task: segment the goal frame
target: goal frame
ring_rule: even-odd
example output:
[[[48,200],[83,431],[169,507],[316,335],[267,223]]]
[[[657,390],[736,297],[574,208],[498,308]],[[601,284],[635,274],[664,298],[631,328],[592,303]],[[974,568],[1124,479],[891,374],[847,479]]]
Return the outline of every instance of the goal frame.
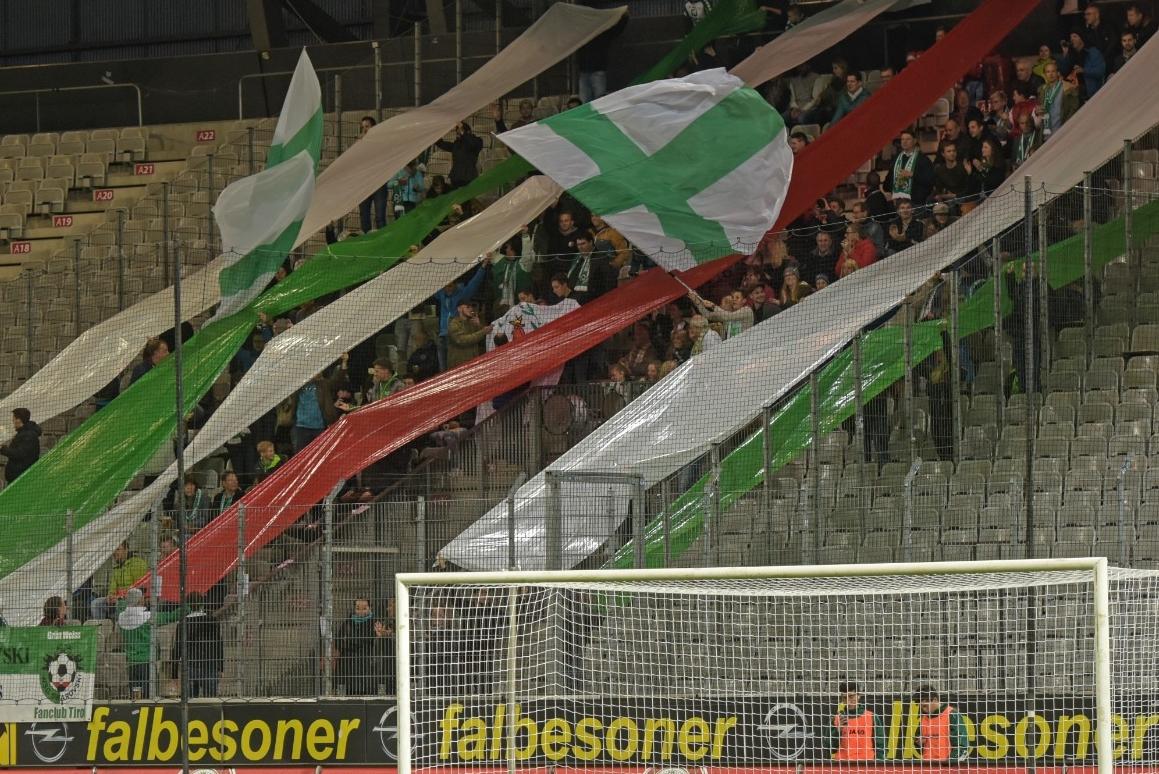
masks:
[[[785,579],[941,575],[1089,571],[1092,575],[1096,704],[1096,752],[1098,774],[1113,774],[1113,723],[1112,714],[1109,563],[1105,557],[902,563],[650,569],[566,570],[398,573],[395,580],[396,621],[397,763],[398,774],[412,774],[411,713],[411,647],[409,613],[409,587],[417,586],[487,585],[512,588],[508,598],[509,642],[515,637],[514,590],[521,585],[578,582],[610,582]],[[507,769],[512,774],[515,770],[515,759],[508,754]]]

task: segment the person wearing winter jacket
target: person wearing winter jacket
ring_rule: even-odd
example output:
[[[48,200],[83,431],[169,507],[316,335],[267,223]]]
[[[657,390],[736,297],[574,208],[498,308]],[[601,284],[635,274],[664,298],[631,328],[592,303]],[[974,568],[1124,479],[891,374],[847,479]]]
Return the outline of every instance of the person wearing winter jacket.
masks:
[[[461,122],[455,126],[455,141],[439,140],[435,143],[438,148],[451,153],[452,161],[449,177],[451,188],[458,188],[468,184],[478,176],[478,160],[483,147],[483,140],[475,135],[466,122]]]
[[[179,626],[172,650],[173,676],[178,676],[182,659],[185,654],[184,643],[187,638],[189,645],[187,659],[189,678],[189,696],[193,698],[215,698],[218,694],[218,686],[224,667],[224,647],[219,623],[212,613],[205,609],[205,597],[199,593],[193,592],[186,596],[188,611],[185,616],[183,625]]]
[[[26,408],[15,408],[12,413],[15,435],[8,443],[0,447],[0,454],[8,458],[5,468],[5,481],[10,484],[39,459],[41,429],[37,423],[32,421],[30,411]]]
[[[146,607],[142,590],[135,587],[129,589],[118,608],[116,625],[121,636],[127,663],[128,679],[133,698],[148,698],[150,694],[150,668],[153,626],[163,626],[180,619],[184,613],[184,607],[172,611],[154,613]]]

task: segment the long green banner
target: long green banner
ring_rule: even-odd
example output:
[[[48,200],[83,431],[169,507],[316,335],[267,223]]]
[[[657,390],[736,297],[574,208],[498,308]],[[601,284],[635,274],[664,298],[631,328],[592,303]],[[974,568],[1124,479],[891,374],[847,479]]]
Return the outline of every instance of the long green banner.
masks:
[[[661,514],[650,522],[645,533],[646,567],[665,566],[665,527],[667,523],[670,557],[677,557],[699,538],[705,525],[705,502],[711,474],[704,475],[675,501],[667,515]],[[904,377],[903,329],[892,325],[867,332],[862,339],[862,394],[867,401]],[[722,512],[763,483],[765,473],[764,430],[758,430],[723,460],[716,488]],[[820,399],[819,433],[829,433],[855,413],[855,380],[851,349],[846,348],[822,368],[818,376]],[[772,416],[772,471],[778,470],[804,451],[813,439],[810,418],[810,390],[800,389]],[[1084,277],[1083,234],[1077,234],[1047,247],[1048,282],[1056,290]],[[959,309],[959,334],[962,338],[994,325],[993,278],[979,284]],[[1093,228],[1093,266],[1097,270],[1126,252],[1126,228],[1122,216]],[[913,363],[920,363],[942,345],[943,320],[913,325]],[[1153,202],[1132,211],[1132,231],[1138,241],[1159,232],[1159,202]],[[610,562],[610,566],[624,568],[633,566],[634,548],[630,540]],[[1007,316],[1013,307],[1005,281],[1001,285],[1002,313]],[[1022,260],[1006,263],[1007,271],[1022,265]]]

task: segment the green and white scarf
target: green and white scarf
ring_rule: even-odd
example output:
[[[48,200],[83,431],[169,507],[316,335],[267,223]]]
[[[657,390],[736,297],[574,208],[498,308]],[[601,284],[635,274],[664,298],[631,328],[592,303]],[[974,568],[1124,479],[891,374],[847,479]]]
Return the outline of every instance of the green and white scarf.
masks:
[[[591,265],[594,254],[585,255],[579,254],[573,260],[568,272],[569,280],[573,290],[580,292],[587,292],[590,280],[591,270]]]
[[[913,175],[918,151],[916,148],[908,153],[903,152],[899,154],[894,163],[892,177],[892,191],[894,198],[912,199]],[[903,177],[899,174],[902,169],[910,173],[908,177]]]

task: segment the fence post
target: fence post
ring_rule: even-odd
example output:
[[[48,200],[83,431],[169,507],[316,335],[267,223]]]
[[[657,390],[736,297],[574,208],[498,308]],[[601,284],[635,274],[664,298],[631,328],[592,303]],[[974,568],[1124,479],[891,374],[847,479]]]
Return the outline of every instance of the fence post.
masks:
[[[1025,458],[1024,492],[1025,526],[1027,542],[1027,558],[1033,558],[1034,522],[1034,505],[1033,501],[1034,487],[1033,462],[1037,422],[1037,378],[1035,336],[1036,317],[1034,311],[1036,292],[1034,258],[1035,225],[1034,220],[1034,200],[1030,176],[1024,176],[1024,236],[1025,248],[1023,293],[1025,301],[1024,340],[1024,371],[1026,382],[1022,387],[1026,396],[1026,436],[1027,444]]]
[[[950,273],[950,329],[949,333],[950,345],[950,373],[951,405],[953,426],[952,431],[952,459],[958,460],[961,454],[963,438],[963,428],[961,398],[962,393],[961,376],[960,311],[960,293],[961,269],[955,268]]]
[[[334,574],[333,561],[334,539],[334,501],[346,482],[340,481],[331,491],[324,500],[323,507],[322,593],[322,612],[320,624],[322,658],[323,662],[323,696],[333,695],[333,665],[331,656],[333,652],[333,635],[332,624],[334,609],[333,590]]]
[[[485,427],[482,432],[477,433],[473,439],[478,476],[478,482],[479,496],[480,500],[485,500],[489,486],[486,467],[484,435],[488,433]]]
[[[902,562],[912,562],[913,507],[913,482],[922,463],[921,458],[914,458],[903,482],[904,494],[904,505],[902,529]]]
[[[375,116],[376,122],[382,123],[383,115],[383,107],[384,101],[382,71],[382,54],[380,45],[378,41],[371,41],[374,71],[373,78],[374,84]]]
[[[811,422],[810,471],[812,475],[812,514],[813,518],[812,531],[812,563],[819,560],[821,544],[821,497],[820,474],[821,470],[820,455],[820,420],[821,400],[817,368],[810,373],[809,383],[810,391],[810,418]]]
[[[558,570],[563,568],[562,545],[562,515],[561,482],[557,473],[549,470],[545,472],[547,495],[545,526],[545,542],[546,570]]]
[[[503,2],[495,2],[495,54],[498,55],[502,49]]]
[[[417,497],[416,506],[416,549],[417,566],[416,571],[422,572],[428,569],[427,564],[427,559],[426,510],[427,501],[425,496],[421,495]]]
[[[865,406],[863,384],[864,376],[863,351],[862,353],[863,331],[859,330],[852,339],[852,350],[855,406],[853,447],[857,456],[863,459],[865,444]],[[861,519],[864,524],[864,507],[868,502],[865,492],[864,464],[858,464],[858,504],[862,512]]]
[[[164,512],[163,507],[163,496],[159,496],[155,503],[149,529],[150,539],[149,565],[152,578],[150,594],[152,601],[160,600],[163,588],[163,578],[157,573],[160,562],[160,522]],[[156,640],[151,636],[149,646],[149,681],[150,695],[155,697],[160,675],[160,655]],[[133,696],[130,689],[130,699],[139,698]],[[183,492],[178,484],[178,493]]]
[[[634,558],[634,567],[642,570],[646,565],[645,527],[646,523],[646,492],[643,474],[638,475],[633,491],[632,501]]]
[[[337,124],[336,128],[338,149],[340,155],[345,149],[344,122],[342,118],[344,104],[343,93],[343,81],[340,73],[334,73],[334,110]]]
[[[215,175],[215,153],[207,153],[207,186],[210,193],[210,198],[215,199],[216,184]]]
[[[1124,189],[1124,219],[1125,252],[1128,266],[1136,269],[1137,265],[1133,249],[1133,177],[1131,173],[1131,160],[1133,145],[1132,140],[1128,139],[1123,141],[1123,153]],[[1135,271],[1136,289],[1139,285],[1139,272]]]
[[[1119,556],[1120,566],[1128,567],[1128,540],[1126,534],[1127,502],[1125,483],[1125,478],[1133,462],[1133,453],[1128,453],[1120,467],[1118,478],[1118,508],[1117,531],[1119,546]]]
[[[81,308],[81,287],[80,283],[81,263],[81,240],[78,238],[73,240],[73,251],[74,275],[73,279],[74,315],[74,337],[79,337],[81,332],[80,312]]]
[[[422,57],[421,24],[415,23],[413,30],[414,58],[414,106],[418,107],[422,105]]]
[[[993,299],[993,339],[995,351],[995,359],[1000,381],[1000,395],[1004,395],[1005,382],[1007,375],[1003,329],[1002,301],[1003,295],[1002,262],[1001,246],[999,239],[995,238],[992,242],[991,251],[991,271]],[[1005,422],[1005,397],[997,401],[997,424],[998,436],[1001,437]]]
[[[1093,177],[1091,171],[1083,173],[1082,194],[1083,222],[1083,255],[1086,346],[1087,357],[1084,367],[1090,366],[1094,345],[1095,319],[1094,294],[1093,245]]]
[[[169,201],[170,183],[166,181],[161,183],[162,189],[162,210],[161,214],[162,226],[162,251],[163,271],[165,283],[168,286],[172,281],[170,262],[170,235],[169,212]]]
[[[246,687],[241,683],[242,677],[247,671],[246,666],[248,661],[246,643],[248,638],[247,625],[247,607],[249,583],[245,549],[246,545],[246,506],[243,502],[238,508],[237,533],[237,554],[236,593],[237,599],[236,654],[241,670],[238,678],[239,682],[238,691],[240,695],[245,695]]]
[[[26,378],[31,378],[36,369],[33,358],[34,348],[34,332],[33,309],[34,285],[33,272],[25,269],[26,287],[25,307],[26,317],[25,340],[27,359]]]
[[[907,299],[902,306],[902,312],[904,316],[903,340],[904,344],[903,356],[904,380],[904,398],[907,429],[907,445],[911,464],[917,457],[916,422],[916,413],[914,395],[913,328],[911,300]]]
[[[66,560],[67,564],[66,571],[66,599],[71,600],[73,594],[76,589],[74,576],[75,568],[75,538],[74,534],[75,530],[75,515],[73,509],[68,509],[66,516],[66,529],[67,533]]]
[[[1037,230],[1038,244],[1038,269],[1037,278],[1038,318],[1037,323],[1039,327],[1037,339],[1039,358],[1043,364],[1050,364],[1051,354],[1049,326],[1049,274],[1047,245],[1048,243],[1047,218],[1052,205],[1044,202],[1038,212]],[[1038,385],[1043,395],[1049,390],[1049,368],[1043,368],[1041,374],[1035,374],[1043,384]]]
[[[463,13],[462,0],[454,0],[454,25],[455,29],[454,36],[456,85],[462,83],[463,74]]]
[[[705,525],[711,525],[711,530],[707,532],[710,537],[710,555],[713,566],[719,566],[720,562],[721,496],[721,465],[722,461],[720,443],[713,442],[710,449],[710,457],[712,472],[711,477],[713,482],[710,493],[711,516]]]
[[[663,544],[664,558],[664,566],[668,568],[671,564],[671,509],[674,499],[672,495],[672,480],[670,476],[662,482],[661,488],[663,504],[662,517]]]
[[[532,387],[527,394],[527,398],[531,413],[530,425],[531,429],[532,455],[533,470],[526,471],[530,474],[543,469],[544,465],[543,440],[543,418],[542,414],[543,406],[542,391]]]
[[[512,571],[517,570],[516,527],[515,499],[518,489],[527,481],[527,474],[521,472],[509,489],[507,497],[507,544],[508,548],[507,569]]]
[[[771,405],[767,405],[762,408],[762,453],[763,457],[762,508],[766,525],[771,517],[773,494],[773,465],[774,453],[772,439],[773,410]]]
[[[256,170],[255,147],[255,127],[249,126],[247,129],[247,158],[248,174],[251,175],[255,174]]]
[[[116,213],[116,227],[115,240],[117,268],[117,293],[118,311],[123,311],[125,307],[125,277],[124,244],[124,210],[117,208]]]

